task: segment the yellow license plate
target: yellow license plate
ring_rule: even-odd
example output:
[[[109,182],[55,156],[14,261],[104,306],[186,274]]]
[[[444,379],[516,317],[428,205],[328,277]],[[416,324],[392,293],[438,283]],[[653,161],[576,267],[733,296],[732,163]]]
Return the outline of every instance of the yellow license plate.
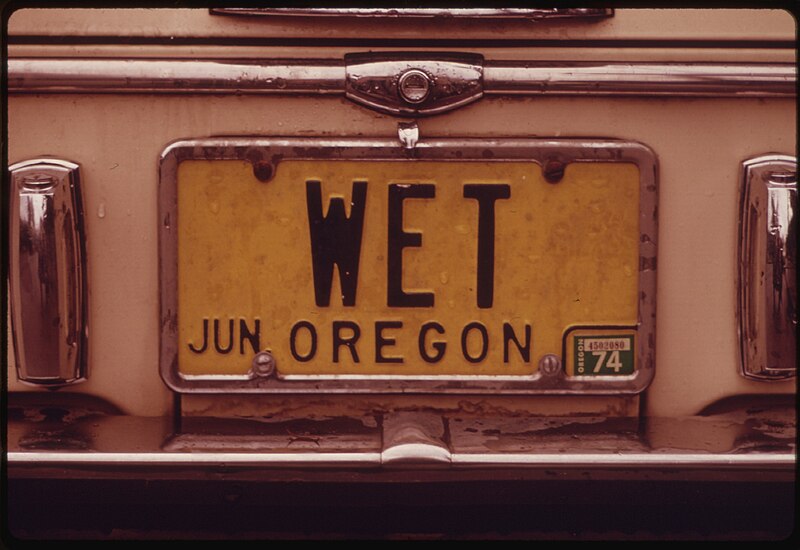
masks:
[[[567,163],[560,179],[553,183],[545,179],[541,161],[521,159],[485,160],[440,160],[279,158],[264,168],[250,158],[189,158],[175,164],[176,329],[174,369],[185,380],[253,378],[256,354],[267,352],[274,380],[418,379],[537,380],[557,369],[559,378],[582,380],[631,380],[640,368],[641,166],[617,160]]]
[[[256,178],[248,161],[193,160],[182,163],[178,171],[179,265],[180,371],[189,374],[244,374],[250,369],[253,356],[261,350],[271,350],[282,373],[362,374],[532,374],[541,355],[560,353],[563,333],[573,324],[636,325],[637,304],[639,175],[636,165],[601,163],[569,165],[560,184],[546,183],[538,163],[432,162],[423,163],[286,161],[278,164],[274,178],[265,184]]]

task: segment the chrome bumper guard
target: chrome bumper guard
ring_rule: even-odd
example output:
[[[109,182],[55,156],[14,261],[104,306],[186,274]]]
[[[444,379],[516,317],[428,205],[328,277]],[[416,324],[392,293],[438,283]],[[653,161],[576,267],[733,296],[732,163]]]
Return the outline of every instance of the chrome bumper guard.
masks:
[[[423,411],[386,413],[356,417],[292,418],[232,418],[182,417],[179,427],[169,418],[116,415],[75,408],[16,406],[9,404],[7,461],[9,479],[44,478],[55,479],[141,477],[152,479],[219,479],[320,481],[325,480],[391,481],[402,480],[559,479],[696,480],[793,482],[796,468],[796,419],[794,405],[729,410],[721,413],[683,418],[645,418],[486,416]]]

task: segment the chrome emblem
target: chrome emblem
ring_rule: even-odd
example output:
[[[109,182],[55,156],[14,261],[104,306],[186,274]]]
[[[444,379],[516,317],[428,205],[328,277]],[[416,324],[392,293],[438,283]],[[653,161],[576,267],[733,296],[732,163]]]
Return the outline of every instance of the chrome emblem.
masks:
[[[370,53],[345,54],[345,94],[348,99],[381,112],[405,116],[424,116],[447,112],[477,100],[483,95],[483,57],[474,54],[398,52],[394,53]]]

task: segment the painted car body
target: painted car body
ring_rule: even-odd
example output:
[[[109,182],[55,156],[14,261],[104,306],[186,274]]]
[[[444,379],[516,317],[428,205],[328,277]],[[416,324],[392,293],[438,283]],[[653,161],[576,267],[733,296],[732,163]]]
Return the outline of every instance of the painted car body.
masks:
[[[8,397],[10,505],[26,511],[36,504],[17,496],[23,483],[86,481],[98,477],[175,480],[218,478],[231,482],[386,483],[524,480],[534,488],[549,476],[619,481],[767,483],[769,487],[791,487],[795,469],[794,377],[764,382],[743,377],[738,318],[742,163],[768,155],[792,158],[796,151],[795,22],[787,12],[768,10],[615,10],[595,19],[533,18],[509,12],[489,14],[340,13],[335,15],[222,13],[198,9],[22,9],[8,19],[8,165],[40,158],[76,162],[80,171],[87,296],[86,380],[54,391],[20,381],[9,322]],[[459,145],[531,140],[551,141],[556,148],[614,140],[652,152],[653,188],[657,190],[657,233],[641,269],[651,272],[653,288],[648,382],[629,391],[568,392],[514,391],[503,387],[403,388],[371,383],[369,391],[344,383],[327,390],[324,383],[274,392],[178,387],[164,376],[169,316],[164,300],[175,249],[167,247],[163,163],[171,146],[189,140],[199,146],[222,147],[259,142],[357,142],[359,146],[423,150],[438,141]],[[465,63],[475,70],[482,93],[422,113],[409,95],[384,99],[359,95],[356,78],[366,62],[379,64],[371,78],[391,78],[398,62],[434,72]],[[13,517],[25,533],[31,524],[22,511]],[[783,499],[776,513],[784,519],[792,515]]]

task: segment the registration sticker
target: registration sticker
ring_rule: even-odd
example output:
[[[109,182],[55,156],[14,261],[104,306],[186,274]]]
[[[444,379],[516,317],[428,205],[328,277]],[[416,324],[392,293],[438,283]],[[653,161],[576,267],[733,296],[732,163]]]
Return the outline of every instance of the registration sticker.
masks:
[[[572,372],[577,376],[609,376],[630,375],[634,373],[634,334],[594,333],[572,334],[571,339]]]

